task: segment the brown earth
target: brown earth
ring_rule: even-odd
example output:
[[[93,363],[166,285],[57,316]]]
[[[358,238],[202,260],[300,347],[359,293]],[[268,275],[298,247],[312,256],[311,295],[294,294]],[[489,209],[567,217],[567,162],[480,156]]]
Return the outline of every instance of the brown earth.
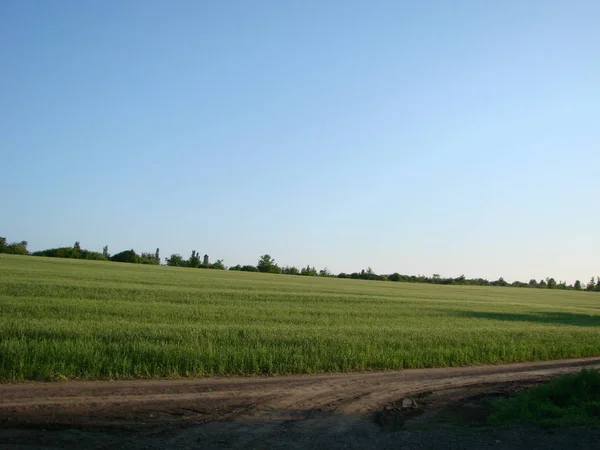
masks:
[[[92,381],[42,383],[36,382],[0,385],[0,449],[64,448],[137,448],[396,448],[478,448],[491,445],[497,448],[595,448],[600,441],[600,429],[573,429],[547,430],[529,427],[492,428],[485,425],[490,411],[489,402],[564,373],[587,367],[600,367],[600,357],[557,361],[474,367],[258,378],[221,378],[176,380]]]

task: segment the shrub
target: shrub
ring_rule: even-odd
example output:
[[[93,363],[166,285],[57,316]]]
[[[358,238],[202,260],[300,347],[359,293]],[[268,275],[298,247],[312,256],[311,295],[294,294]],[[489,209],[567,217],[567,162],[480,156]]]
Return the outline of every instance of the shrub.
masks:
[[[532,423],[544,425],[600,425],[600,371],[593,369],[585,369],[578,373],[561,376],[549,384],[542,385],[530,390],[524,391],[498,404],[495,411],[490,417],[490,421],[497,424],[512,423]]]
[[[116,254],[111,257],[110,260],[115,262],[136,263],[141,263],[141,257],[132,249],[130,250],[126,250]]]

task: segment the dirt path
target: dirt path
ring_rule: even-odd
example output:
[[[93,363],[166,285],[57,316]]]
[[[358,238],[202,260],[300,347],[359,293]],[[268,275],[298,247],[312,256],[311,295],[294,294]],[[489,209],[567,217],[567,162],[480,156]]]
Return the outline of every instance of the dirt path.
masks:
[[[544,380],[552,376],[590,366],[600,367],[600,357],[592,358],[478,367],[262,378],[232,378],[184,380],[0,384],[0,443],[3,448],[73,448],[82,446],[89,448],[150,448],[237,447],[257,448],[280,447],[299,448],[342,445],[346,447],[384,446],[399,443],[398,439],[418,436],[419,444],[427,446],[421,431],[407,431],[406,426],[401,433],[385,433],[375,417],[385,408],[407,397],[418,398],[420,393],[434,392],[438,407],[475,395],[510,389]],[[527,448],[536,448],[533,441]],[[453,434],[447,430],[442,437]]]

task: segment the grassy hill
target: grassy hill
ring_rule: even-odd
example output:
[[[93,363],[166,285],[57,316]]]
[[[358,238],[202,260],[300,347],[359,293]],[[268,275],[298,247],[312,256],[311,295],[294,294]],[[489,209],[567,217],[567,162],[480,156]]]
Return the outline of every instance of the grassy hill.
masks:
[[[594,293],[532,289],[427,285],[264,274],[6,255],[0,255],[0,380],[116,379],[222,375],[278,374],[452,366],[600,355],[600,295]]]

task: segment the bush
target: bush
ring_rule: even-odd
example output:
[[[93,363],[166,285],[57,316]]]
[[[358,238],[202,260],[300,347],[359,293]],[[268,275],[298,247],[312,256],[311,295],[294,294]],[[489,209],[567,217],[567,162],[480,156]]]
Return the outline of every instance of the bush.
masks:
[[[250,265],[246,265],[242,266],[238,264],[238,265],[229,267],[229,270],[234,271],[242,271],[253,272],[257,272],[259,271],[257,267]]]
[[[549,384],[542,385],[530,390],[524,391],[496,405],[496,410],[490,417],[490,421],[495,424],[516,423],[531,423],[545,425],[600,425],[600,371],[593,369],[585,369],[578,373],[561,376]]]
[[[14,242],[9,244],[6,243],[6,238],[0,238],[0,253],[12,254],[21,255],[28,255],[27,246],[28,245],[27,241],[18,242]]]
[[[85,250],[78,249],[74,247],[59,247],[61,248],[56,248],[39,251],[32,253],[33,256],[53,257],[60,258],[84,259],[91,260],[107,260],[107,258],[101,253]]]
[[[186,260],[179,254],[172,254],[171,256],[166,258],[166,263],[168,266],[183,267],[187,266],[188,264]]]
[[[216,262],[208,265],[209,270],[210,269],[225,270],[225,266],[223,262],[223,260],[217,260]]]
[[[144,264],[158,265],[159,263],[158,258],[157,260],[156,254],[152,253],[150,253],[142,252],[141,256],[139,258],[139,263]]]
[[[112,256],[110,260],[115,262],[136,263],[141,263],[141,257],[135,253],[133,249],[130,250],[126,250]]]
[[[307,276],[317,276],[318,274],[317,270],[315,268],[308,265],[307,266],[306,268],[302,268],[300,272],[300,275]]]
[[[104,255],[104,254],[87,250],[83,250],[79,253],[81,254],[81,259],[92,260],[100,260],[105,261],[109,259]]]

